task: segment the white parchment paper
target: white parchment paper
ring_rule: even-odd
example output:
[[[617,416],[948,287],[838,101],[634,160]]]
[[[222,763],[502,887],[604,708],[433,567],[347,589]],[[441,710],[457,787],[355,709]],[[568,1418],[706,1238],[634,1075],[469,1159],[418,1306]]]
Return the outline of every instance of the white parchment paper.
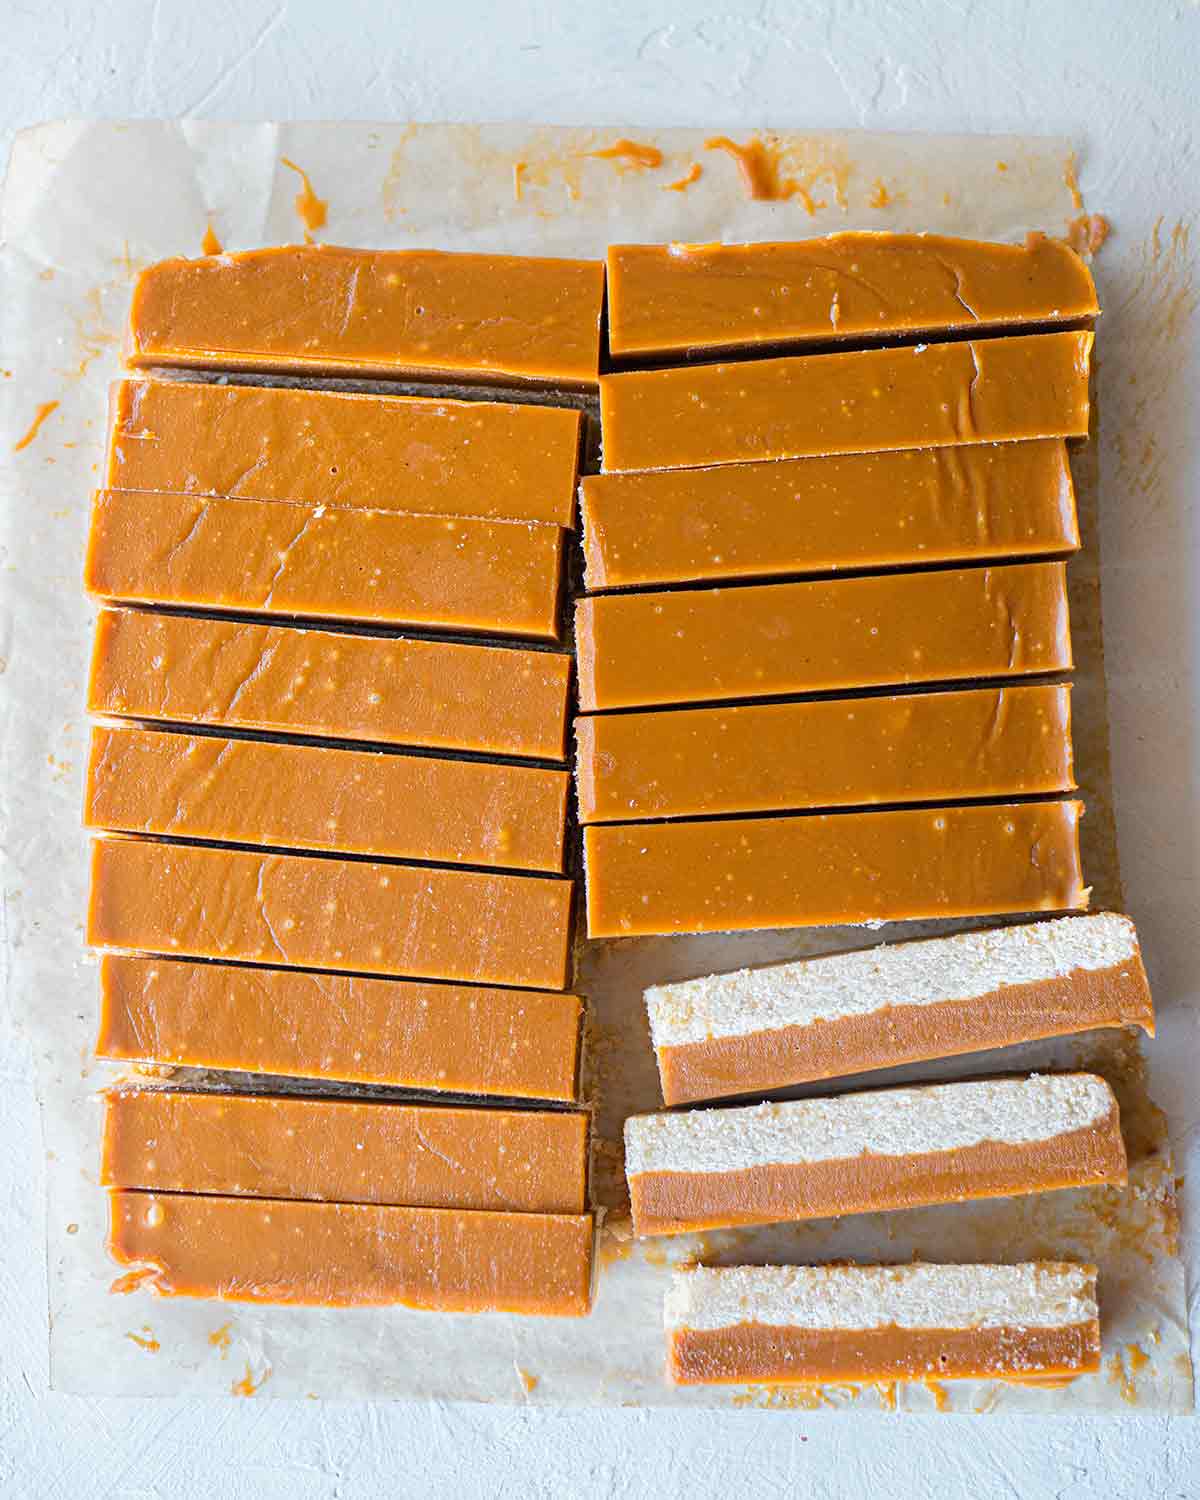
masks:
[[[791,238],[843,228],[927,229],[1007,239],[1033,227],[1060,233],[1077,210],[1068,179],[1069,144],[1056,140],[827,134],[777,136],[781,176],[800,185],[787,202],[751,202],[730,156],[706,149],[703,132],[470,126],[57,124],[26,133],[15,148],[3,204],[5,295],[0,301],[0,546],[0,629],[7,973],[11,1002],[37,1048],[48,1170],[48,1247],[52,1381],[57,1389],[88,1393],[221,1393],[710,1405],[950,1407],[955,1410],[1188,1409],[1192,1393],[1182,1269],[1175,1255],[1174,1181],[1161,1122],[1147,1099],[1137,1038],[1113,1032],[899,1072],[905,1079],[1079,1064],[1105,1072],[1119,1089],[1132,1164],[1130,1189],[1059,1193],[1011,1201],[637,1243],[628,1234],[618,1147],[623,1116],[660,1104],[640,995],[644,984],[933,930],[931,923],[871,934],[855,929],[580,944],[577,986],[591,1001],[589,1095],[596,1109],[595,1196],[604,1211],[595,1311],[584,1321],[383,1311],[263,1308],[109,1293],[115,1273],[104,1252],[105,1203],[96,1183],[100,1090],[117,1074],[94,1060],[95,971],[82,946],[86,846],[78,821],[87,729],[82,707],[93,611],[79,589],[88,500],[103,448],[106,385],[116,372],[131,281],[142,265],[168,255],[197,254],[209,223],[228,250],[300,239],[297,163],[329,210],[319,239],[380,247],[410,245],[598,256],[612,240]],[[1095,1258],[1102,1266],[1104,1371],[1055,1390],[989,1383],[812,1391],[676,1390],[664,1384],[661,1303],[669,1260],[909,1259]],[[1071,568],[1079,758],[1086,801],[1085,866],[1099,905],[1121,905],[1112,821],[1100,628],[1094,446],[1074,454],[1087,547]],[[663,167],[646,171],[587,154],[630,134],[663,150]],[[57,402],[32,440],[16,450],[43,402]],[[703,175],[684,191],[670,190],[696,161]]]

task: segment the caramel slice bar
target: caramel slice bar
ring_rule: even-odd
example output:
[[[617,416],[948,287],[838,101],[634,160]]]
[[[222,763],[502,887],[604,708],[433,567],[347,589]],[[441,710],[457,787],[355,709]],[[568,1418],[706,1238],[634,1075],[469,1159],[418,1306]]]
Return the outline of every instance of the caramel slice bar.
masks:
[[[110,392],[110,432],[104,484],[110,488],[172,491],[434,514],[572,524],[582,420],[579,411],[553,407],[319,391],[305,389],[133,379],[115,383]]]
[[[697,469],[586,476],[581,485],[587,588],[591,590],[967,562],[1068,554],[1079,547],[1079,537],[1072,480],[1063,441],[1048,439],[1021,443],[849,455]]]
[[[565,1316],[584,1316],[590,1309],[593,1228],[592,1217],[285,1201],[121,1191],[110,1193],[109,1254],[134,1271],[119,1282],[121,1289],[144,1285],[155,1295],[222,1299],[235,1302],[341,1307],[399,1305],[445,1312],[500,1312]]]
[[[138,277],[133,297],[126,357],[131,365],[385,377],[433,377],[595,388],[597,380],[604,269],[602,262],[423,250],[374,251],[322,246],[273,247],[200,259],[170,259],[151,266]]]
[[[775,344],[803,345],[847,338],[865,339],[979,328],[999,329],[1093,318],[1099,311],[1093,278],[1081,258],[1060,241],[1031,234],[1023,245],[984,242],[937,235],[848,232],[790,243],[615,245],[608,249],[609,346],[613,355],[630,356],[757,348]]]
[[[563,759],[572,660],[566,654],[417,639],[387,638],[137,610],[101,609],[96,626],[87,707],[94,714],[421,747],[555,760]]]
[[[945,1084],[738,1108],[633,1116],[625,1124],[626,1168],[636,1234],[661,1235],[726,1226],[831,1217],[1126,1181],[1126,1159],[1115,1096],[1102,1077],[1080,1073]]]
[[[1092,333],[1062,332],[962,342],[784,358],[610,375],[600,381],[605,470],[612,471],[700,467],[715,464],[1050,437],[1086,436],[1089,418],[1088,387]]]
[[[129,727],[93,727],[85,790],[84,823],[88,828],[253,845],[553,872],[562,871],[569,774],[563,770],[275,743]]]
[[[107,1093],[100,1182],[113,1188],[405,1206],[579,1214],[586,1209],[588,1116],[579,1112],[487,1109],[178,1091],[161,1088],[118,1088]]]
[[[666,1105],[767,1090],[1104,1027],[1137,1026],[1153,1035],[1154,1009],[1133,922],[1115,913],[1099,913],[870,949],[652,987],[645,997]]]
[[[588,935],[593,938],[692,932],[786,928],[912,919],[1082,910],[1089,899],[1080,874],[1077,824],[1083,808],[1074,800],[705,821],[590,825],[584,831]]]
[[[582,1001],[572,994],[423,983],[106,954],[100,964],[101,1018],[96,1054],[107,1059],[537,1100],[574,1101],[583,1016]]]
[[[562,531],[542,524],[302,506],[291,503],[106,489],[94,495],[84,586],[97,598],[111,601],[523,636],[552,640],[557,637]]]
[[[87,940],[94,947],[275,965],[555,989],[567,984],[572,883],[566,880],[179,845],[108,836],[93,841]]]
[[[576,719],[578,816],[583,823],[1026,795],[1074,789],[1069,685],[1016,684],[1009,687],[907,695],[587,716]]]
[[[657,593],[604,595],[578,600],[575,613],[580,705],[584,711],[986,678],[1007,678],[1070,669],[1072,661],[1064,563],[1047,562],[997,567]]]
[[[1070,1377],[1099,1369],[1101,1351],[1095,1266],[1048,1262],[1009,1265],[785,1266],[688,1267],[674,1270],[665,1305],[669,1376],[675,1384],[765,1383],[798,1384],[970,1378],[1023,1380]]]

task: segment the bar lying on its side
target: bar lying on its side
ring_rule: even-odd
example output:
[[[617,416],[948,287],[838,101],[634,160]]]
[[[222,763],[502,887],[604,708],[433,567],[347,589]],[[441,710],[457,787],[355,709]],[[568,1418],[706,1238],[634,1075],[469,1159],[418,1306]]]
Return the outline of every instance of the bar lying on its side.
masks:
[[[569,774],[562,770],[228,738],[131,727],[95,726],[92,733],[85,788],[84,823],[88,828],[279,848],[325,851],[558,873],[562,870]]]
[[[120,1087],[107,1093],[100,1179],[103,1186],[126,1189],[405,1206],[578,1214],[586,1209],[588,1115],[564,1111],[504,1110],[321,1099]]]
[[[278,502],[126,490],[96,491],[85,565],[85,588],[105,601],[521,636],[557,640],[563,532],[545,524],[321,507]]]
[[[525,990],[410,982],[105,953],[100,963],[101,1019],[96,1054],[113,1060],[217,1069],[479,1095],[574,1102],[584,1007],[578,996]]]
[[[579,411],[536,404],[510,404],[321,391],[298,388],[133,379],[116,382],[110,390],[110,438],[104,473],[105,487],[205,494],[345,507],[572,524],[582,421]]]
[[[848,232],[794,242],[738,244],[613,245],[608,250],[608,319],[610,352],[626,357],[820,343],[849,338],[868,339],[985,328],[998,329],[1091,319],[1099,310],[1093,279],[1084,261],[1063,242],[1032,233],[1023,244],[993,243],[940,235]]]
[[[878,697],[585,716],[576,719],[576,781],[580,822],[587,823],[1033,795],[1074,790],[1069,685],[1016,684],[1009,687]]]
[[[567,983],[572,885],[568,880],[174,844],[111,835],[93,840],[87,943],[101,948],[283,966],[552,989]]]
[[[834,1217],[1037,1192],[1102,1183],[1125,1183],[1127,1171],[1117,1103],[1109,1084],[1094,1074],[1076,1073],[964,1082],[736,1108],[632,1116],[625,1124],[626,1168],[636,1235],[666,1235],[726,1226]]]
[[[666,1105],[758,1092],[1105,1027],[1138,1026],[1153,1035],[1155,1012],[1134,926],[1128,917],[1106,912],[898,944],[650,987],[645,997]]]
[[[424,250],[378,251],[316,245],[271,247],[213,257],[163,260],[141,272],[134,289],[126,357],[131,365],[395,378],[414,377],[594,388],[598,380],[603,262]]]
[[[1014,803],[705,821],[586,826],[584,833],[588,934],[591,938],[832,925],[915,919],[1083,910],[1089,901],[1081,876],[1078,841],[1079,801]]]
[[[1060,561],[992,567],[657,593],[611,594],[579,599],[575,611],[580,707],[584,711],[1022,676],[1070,669],[1072,661],[1065,567]]]
[[[572,659],[563,653],[480,646],[456,642],[371,636],[220,619],[107,608],[100,611],[95,632],[87,708],[91,713],[156,721],[223,726],[260,731],[554,760],[563,760]]]
[[[590,1308],[593,1221],[588,1215],[552,1215],[289,1201],[116,1191],[110,1193],[109,1254],[129,1271],[115,1286],[129,1292],[143,1285],[155,1295],[213,1298],[237,1302],[341,1307],[399,1305],[448,1312],[497,1312],[582,1317]]]
[[[1009,1265],[785,1266],[688,1267],[674,1269],[664,1309],[670,1379],[677,1384],[799,1384],[980,1378],[1023,1380],[1068,1378],[1099,1369],[1101,1351],[1095,1266],[1048,1262]]]
[[[803,356],[608,375],[600,381],[605,471],[704,467],[717,464],[1052,437],[1083,437],[1088,431],[1091,333],[1062,332],[898,348]]]
[[[897,568],[1067,554],[1079,548],[1079,535],[1073,486],[1064,442],[1051,439],[1019,443],[846,455],[704,468],[585,476],[581,484],[586,586],[591,590]]]

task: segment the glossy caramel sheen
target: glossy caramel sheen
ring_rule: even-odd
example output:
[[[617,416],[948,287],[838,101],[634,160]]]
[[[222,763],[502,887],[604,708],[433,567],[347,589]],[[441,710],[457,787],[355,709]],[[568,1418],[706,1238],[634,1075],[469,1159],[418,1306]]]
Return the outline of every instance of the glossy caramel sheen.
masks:
[[[162,490],[444,515],[542,521],[571,525],[582,418],[578,411],[547,406],[320,391],[305,389],[133,379],[116,382],[110,389],[110,430],[104,482],[110,488]]]
[[[369,251],[320,245],[272,247],[201,259],[171,259],[154,264],[139,275],[132,302],[127,357],[131,365],[390,377],[431,377],[595,388],[597,382],[604,269],[602,262],[423,250]]]
[[[924,918],[1085,909],[1078,849],[1079,802],[1046,802],[701,821],[592,825],[585,829],[588,936],[594,938],[655,934],[783,928]]]
[[[84,823],[89,828],[291,849],[324,851],[551,872],[561,872],[569,775],[566,771],[468,761],[171,733],[150,729],[93,727],[85,790]]]
[[[774,359],[609,375],[600,381],[605,471],[703,467],[714,464],[1052,437],[1086,436],[1089,417],[1088,387],[1091,333],[1063,332]]]
[[[1031,234],[1023,245],[992,243],[934,235],[848,232],[790,243],[629,245],[608,248],[609,345],[613,355],[623,356],[820,342],[851,337],[862,339],[984,327],[998,328],[1092,318],[1099,312],[1093,279],[1084,261],[1062,242]]]

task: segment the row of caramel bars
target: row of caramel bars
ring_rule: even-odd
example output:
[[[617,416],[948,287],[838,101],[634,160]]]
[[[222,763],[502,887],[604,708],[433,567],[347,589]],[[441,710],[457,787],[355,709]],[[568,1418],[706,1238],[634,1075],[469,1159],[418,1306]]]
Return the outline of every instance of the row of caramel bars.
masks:
[[[1088,905],[1079,858],[1068,673],[1073,666],[1064,560],[1081,545],[1066,440],[1087,436],[1094,286],[1074,253],[1042,239],[1007,248],[916,237],[857,235],[797,246],[618,247],[610,253],[610,346],[615,357],[649,366],[601,375],[603,471],[582,481],[586,595],[575,603],[578,664],[577,783],[584,831],[588,936],[608,937],[1076,910]]]
[[[558,644],[566,530],[572,524],[585,418],[576,404],[522,404],[476,392],[409,396],[162,377],[168,367],[255,376],[349,374],[586,387],[598,361],[603,267],[581,262],[326,251],[313,248],[155,265],[137,283],[127,355],[138,374],[112,387],[108,454],[93,509],[85,585],[101,604],[88,694],[93,726],[83,821],[94,833],[87,940],[102,953],[99,1055],[116,1061],[257,1073],[276,1093],[120,1087],[108,1094],[101,1180],[110,1193],[110,1252],[127,1271],[117,1288],[236,1300],[582,1316],[591,1304],[593,1225],[588,1202],[589,1118],[577,1104],[584,1005],[569,993],[573,890],[565,871],[569,773],[563,765],[572,661]],[[285,1093],[293,1079],[475,1097],[473,1104],[355,1100]]]

